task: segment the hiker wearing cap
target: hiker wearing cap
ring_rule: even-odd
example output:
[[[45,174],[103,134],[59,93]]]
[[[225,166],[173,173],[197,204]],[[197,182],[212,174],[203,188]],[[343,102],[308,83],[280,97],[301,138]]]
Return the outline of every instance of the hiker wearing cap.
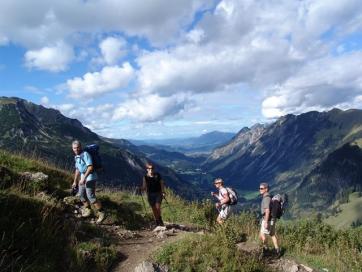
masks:
[[[224,181],[220,178],[218,178],[214,180],[214,184],[216,188],[217,188],[219,192],[218,193],[212,192],[211,191],[211,195],[215,197],[219,200],[216,204],[216,208],[218,209],[219,213],[218,218],[217,216],[217,221],[219,224],[223,224],[224,222],[229,216],[231,212],[231,206],[229,205],[230,201],[229,195],[227,190],[224,186]]]
[[[152,163],[148,163],[144,166],[146,166],[146,174],[143,178],[142,191],[146,191],[149,204],[151,206],[156,223],[157,226],[163,226],[164,224],[161,215],[161,206],[162,200],[165,196],[165,192],[164,183],[160,174],[154,171],[154,167]]]
[[[276,234],[275,229],[276,222],[276,218],[272,218],[271,213],[270,205],[271,203],[271,197],[269,193],[269,184],[264,182],[260,184],[259,189],[260,195],[262,196],[261,207],[261,212],[262,216],[260,232],[259,237],[262,242],[262,256],[264,256],[267,248],[266,247],[266,235],[269,235],[272,239],[277,257],[280,257],[280,248],[279,248]]]
[[[91,215],[91,211],[90,206],[93,205],[97,211],[97,217],[96,223],[100,223],[104,220],[105,214],[102,209],[102,205],[97,199],[95,193],[96,184],[97,178],[97,174],[94,170],[92,162],[92,157],[87,151],[83,151],[80,141],[76,140],[72,142],[72,149],[75,155],[75,171],[74,180],[72,186],[74,188],[78,185],[79,189],[79,193],[80,199],[83,204],[82,211],[82,217],[88,217]]]

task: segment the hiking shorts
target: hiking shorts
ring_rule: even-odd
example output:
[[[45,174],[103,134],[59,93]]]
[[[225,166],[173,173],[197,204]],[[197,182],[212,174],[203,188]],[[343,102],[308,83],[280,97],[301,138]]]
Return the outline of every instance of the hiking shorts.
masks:
[[[231,212],[231,206],[229,205],[223,205],[219,210],[219,218],[223,219],[221,220],[225,220],[230,216]]]
[[[267,235],[274,236],[275,234],[275,227],[276,223],[275,220],[273,220],[269,221],[268,227],[267,230],[264,226],[265,219],[264,221],[264,218],[261,222],[261,226],[260,233]]]
[[[79,184],[79,191],[80,199],[82,202],[86,202],[88,199],[91,204],[92,204],[96,202],[95,190],[96,186],[96,180],[89,180],[91,181],[86,181],[86,183],[82,185]]]
[[[152,207],[156,205],[156,203],[157,203],[161,204],[162,200],[162,194],[160,193],[148,193],[148,201],[150,206]]]

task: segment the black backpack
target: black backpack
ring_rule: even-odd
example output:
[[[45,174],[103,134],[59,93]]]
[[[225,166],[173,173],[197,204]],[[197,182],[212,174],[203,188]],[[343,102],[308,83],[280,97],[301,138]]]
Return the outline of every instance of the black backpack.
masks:
[[[288,198],[287,194],[275,194],[271,199],[270,206],[271,218],[275,218],[279,219],[285,212],[288,202]]]
[[[237,193],[234,189],[230,187],[226,187],[227,193],[228,191],[229,198],[230,200],[229,205],[236,205],[238,201],[238,197]]]
[[[88,152],[90,155],[92,159],[93,167],[95,171],[101,171],[99,170],[103,169],[102,160],[99,153],[99,145],[97,144],[90,144],[92,145],[87,145],[84,149],[84,151]]]

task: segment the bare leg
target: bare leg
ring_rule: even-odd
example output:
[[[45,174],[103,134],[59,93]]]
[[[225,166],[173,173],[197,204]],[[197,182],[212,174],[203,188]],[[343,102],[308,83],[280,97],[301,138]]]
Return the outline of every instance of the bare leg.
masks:
[[[274,246],[275,249],[279,249],[278,243],[276,235],[272,236],[271,236]]]

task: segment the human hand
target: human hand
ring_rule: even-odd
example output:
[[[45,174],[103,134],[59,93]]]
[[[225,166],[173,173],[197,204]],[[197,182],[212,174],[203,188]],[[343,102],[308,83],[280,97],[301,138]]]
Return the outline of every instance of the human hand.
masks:
[[[73,182],[72,187],[73,188],[77,187],[77,183],[75,182]]]
[[[219,203],[216,203],[216,208],[220,208],[221,207],[221,203],[217,202]]]
[[[85,183],[85,179],[84,176],[82,176],[79,182],[80,185],[83,185]]]

